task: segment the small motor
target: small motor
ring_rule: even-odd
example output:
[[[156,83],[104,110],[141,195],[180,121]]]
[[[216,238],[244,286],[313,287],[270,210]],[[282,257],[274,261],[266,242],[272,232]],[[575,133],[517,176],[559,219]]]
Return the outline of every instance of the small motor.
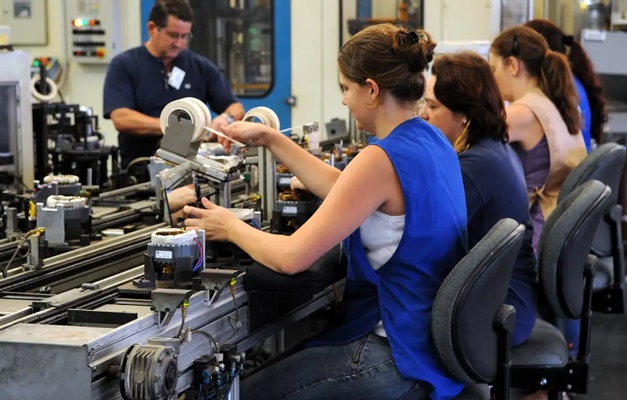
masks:
[[[144,278],[134,281],[135,285],[139,287],[178,288],[192,288],[192,277],[204,267],[204,232],[189,231],[177,228],[162,228],[153,233],[145,254],[144,271]]]

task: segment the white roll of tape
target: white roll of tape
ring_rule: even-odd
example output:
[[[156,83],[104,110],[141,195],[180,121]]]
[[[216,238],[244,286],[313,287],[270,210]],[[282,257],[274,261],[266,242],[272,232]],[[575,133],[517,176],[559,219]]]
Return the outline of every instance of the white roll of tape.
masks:
[[[190,245],[194,243],[194,239],[197,238],[197,234],[195,230],[190,230],[188,231],[176,228],[160,228],[151,235],[151,244],[172,245]]]
[[[31,80],[30,87],[31,95],[37,100],[44,102],[49,102],[55,98],[58,94],[58,88],[56,84],[52,79],[47,77],[46,80],[47,85],[50,87],[50,94],[43,94],[37,91],[36,85],[40,79],[40,75],[37,74],[33,76]]]
[[[52,195],[47,198],[46,203],[47,207],[52,208],[64,207],[65,208],[76,208],[85,206],[86,202],[86,198],[82,197],[57,195]]]
[[[201,101],[194,98],[189,97],[177,100],[176,100],[167,104],[162,111],[160,117],[160,122],[161,130],[165,136],[168,125],[168,119],[170,115],[174,114],[179,118],[184,118],[189,119],[194,126],[194,129],[191,142],[199,141],[202,137],[205,131],[205,126],[209,125],[211,121],[211,115],[206,105]]]
[[[280,131],[280,122],[278,117],[274,111],[267,107],[261,106],[250,109],[244,116],[243,121],[255,122],[256,118],[260,123]]]
[[[46,184],[54,182],[56,182],[61,185],[64,185],[75,184],[79,183],[79,177],[75,175],[53,175],[51,174],[44,177],[43,182]]]

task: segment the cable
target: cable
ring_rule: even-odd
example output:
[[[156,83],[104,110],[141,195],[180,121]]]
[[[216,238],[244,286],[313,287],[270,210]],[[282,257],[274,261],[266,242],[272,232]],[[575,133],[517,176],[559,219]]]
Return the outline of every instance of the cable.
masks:
[[[244,271],[237,271],[233,276],[229,284],[230,286],[230,290],[235,310],[235,318],[231,315],[227,316],[227,320],[233,331],[230,337],[226,339],[223,345],[228,343],[229,341],[233,339],[238,332],[241,324],[239,313],[239,309],[236,301],[235,292],[235,287],[237,279]]]
[[[179,330],[175,338],[182,338],[182,335],[186,318],[189,305],[189,300],[185,299],[182,304],[181,309],[181,325]]]
[[[205,331],[198,329],[199,330],[194,330],[190,332],[193,334],[200,334],[208,338],[211,343],[214,347],[213,348],[213,352],[217,352],[219,348],[218,344],[214,337],[209,333]],[[212,352],[208,353],[211,354],[211,353]]]
[[[8,269],[12,264],[20,249],[32,234],[41,233],[45,230],[42,228],[35,228],[26,233],[19,241],[15,251],[12,256],[8,263],[2,267],[2,271],[3,278],[8,278]],[[30,253],[30,246],[28,252],[24,257],[28,256]]]
[[[194,266],[193,271],[194,272],[196,272],[200,267],[204,258],[204,254],[203,249],[200,242],[196,236],[194,239],[199,249],[200,255],[199,253],[199,258],[196,265]]]

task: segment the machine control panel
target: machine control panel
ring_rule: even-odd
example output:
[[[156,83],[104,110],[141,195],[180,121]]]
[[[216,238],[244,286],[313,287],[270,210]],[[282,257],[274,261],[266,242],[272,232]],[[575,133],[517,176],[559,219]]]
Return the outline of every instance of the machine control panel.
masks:
[[[67,5],[67,15],[69,26],[67,38],[70,51],[69,57],[72,61],[86,63],[107,63],[122,50],[122,28],[120,20],[122,3],[120,0],[68,0]]]

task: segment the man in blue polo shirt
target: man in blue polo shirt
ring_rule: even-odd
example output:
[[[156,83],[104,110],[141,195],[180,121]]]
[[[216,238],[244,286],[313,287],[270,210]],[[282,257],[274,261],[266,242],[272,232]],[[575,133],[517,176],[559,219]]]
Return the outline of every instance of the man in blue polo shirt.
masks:
[[[244,116],[244,108],[232,91],[216,66],[205,58],[185,48],[192,35],[193,12],[187,0],[157,0],[150,13],[148,25],[149,41],[143,45],[129,50],[115,57],[109,65],[104,86],[104,117],[111,119],[119,133],[118,139],[121,156],[122,167],[126,168],[134,158],[152,156],[158,148],[162,133],[160,128],[159,117],[162,110],[169,102],[186,97],[194,97],[209,104],[210,108],[219,115],[212,120],[212,128],[219,130],[224,126]]]

